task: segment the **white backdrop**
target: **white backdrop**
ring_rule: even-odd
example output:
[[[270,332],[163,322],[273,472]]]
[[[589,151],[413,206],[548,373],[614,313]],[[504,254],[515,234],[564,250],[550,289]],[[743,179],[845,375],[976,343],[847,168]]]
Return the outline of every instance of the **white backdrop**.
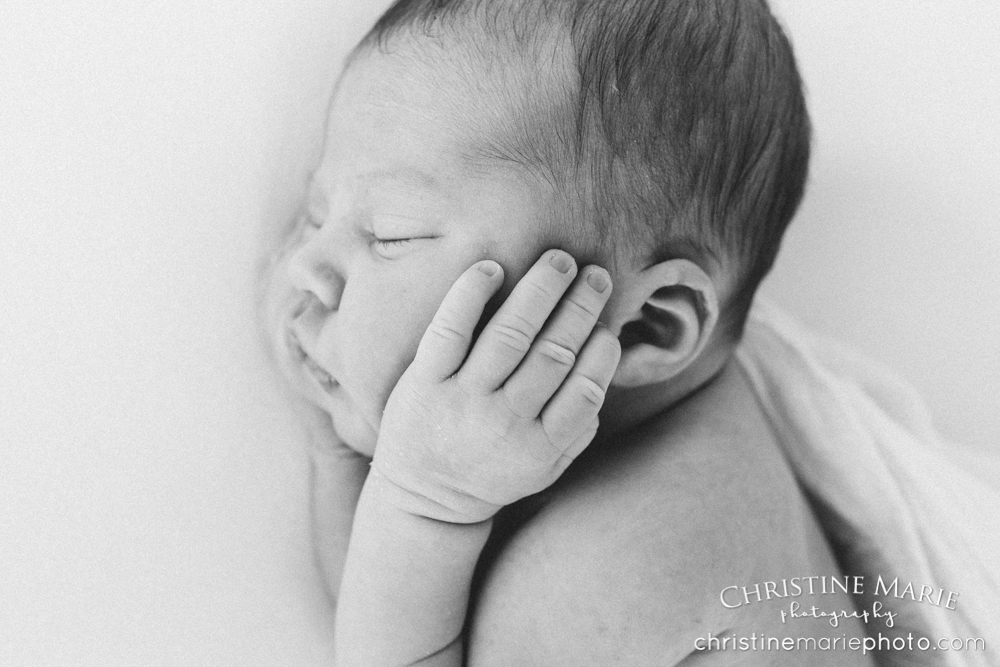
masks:
[[[794,222],[765,292],[816,327],[846,340],[895,368],[921,390],[942,433],[954,439],[1000,452],[1000,122],[1000,4],[994,0],[939,0],[931,3],[900,0],[842,0],[836,3],[773,0],[773,5],[790,30],[807,86],[816,139],[810,186],[801,213]]]
[[[307,544],[306,464],[301,435],[271,384],[254,329],[253,278],[263,228],[284,217],[309,161],[342,49],[360,34],[358,2],[195,0],[154,1],[0,2],[0,401],[0,666],[330,665],[329,627]],[[338,9],[354,7],[347,22]]]
[[[325,102],[342,51],[384,3],[266,0],[249,4],[235,0],[152,2],[59,0],[0,3],[0,452],[0,665],[328,665],[329,624],[312,570],[306,538],[306,470],[301,435],[269,379],[253,329],[252,284],[258,252],[289,210],[315,150]],[[1000,430],[1000,358],[995,341],[1000,322],[1000,228],[997,224],[1000,138],[994,118],[1000,116],[1000,5],[990,0],[916,3],[893,0],[801,3],[777,2],[792,32],[810,92],[818,139],[811,189],[766,291],[811,323],[864,347],[920,385],[945,433],[995,449]]]

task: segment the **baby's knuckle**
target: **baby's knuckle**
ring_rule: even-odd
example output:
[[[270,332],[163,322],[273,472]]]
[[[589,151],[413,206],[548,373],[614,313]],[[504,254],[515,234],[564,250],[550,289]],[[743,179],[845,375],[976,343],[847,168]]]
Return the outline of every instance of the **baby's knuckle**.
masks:
[[[525,395],[521,392],[512,390],[509,385],[505,385],[501,392],[504,412],[512,418],[520,420],[530,417],[530,410],[525,407]]]
[[[562,366],[569,368],[573,366],[576,362],[577,354],[569,347],[555,340],[548,339],[540,341],[537,349],[540,354]]]
[[[564,323],[559,326],[550,327],[543,331],[540,337],[553,342],[555,344],[573,351],[574,354],[578,354],[583,343],[587,337],[584,333],[582,336],[579,327],[569,326]]]
[[[553,432],[548,426],[543,423],[542,431],[543,437],[542,441],[543,445],[540,455],[544,460],[550,462],[562,456],[566,447],[564,442],[565,438],[565,433]]]
[[[526,353],[530,347],[532,340],[532,336],[521,328],[514,324],[508,323],[498,323],[494,328],[493,333],[498,342],[519,353]]]
[[[448,321],[439,319],[432,322],[428,330],[433,335],[445,340],[459,342],[463,341],[467,338],[466,334],[461,331]]]
[[[463,281],[457,281],[452,289],[458,294],[466,298],[463,300],[469,300],[478,299],[480,296],[480,291],[467,284]]]
[[[531,336],[532,332],[537,331],[537,325],[530,319],[515,312],[508,315],[508,326],[519,330],[525,333],[525,335]]]
[[[528,289],[534,292],[536,296],[540,297],[546,301],[554,301],[559,296],[558,292],[545,284],[544,282],[535,280],[530,280],[527,284]]]
[[[446,300],[442,302],[438,315],[445,314],[456,314],[476,303],[481,302],[484,300],[480,292],[466,284],[462,284],[467,281],[458,280],[449,290]]]
[[[581,376],[579,384],[579,389],[581,397],[585,400],[598,408],[602,407],[606,394],[603,388],[598,384],[589,378]]]
[[[565,301],[565,308],[575,317],[582,321],[589,321],[596,320],[600,314],[600,310],[597,305],[587,300],[577,297],[573,297]]]

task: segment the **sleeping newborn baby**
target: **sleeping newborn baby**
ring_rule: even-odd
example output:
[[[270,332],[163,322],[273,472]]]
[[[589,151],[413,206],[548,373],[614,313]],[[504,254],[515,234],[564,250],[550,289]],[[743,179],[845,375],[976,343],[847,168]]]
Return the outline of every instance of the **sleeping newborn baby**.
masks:
[[[317,549],[337,610],[335,640],[340,664],[608,665],[739,664],[871,664],[867,632],[906,636],[904,617],[865,618],[856,606],[848,580],[782,454],[746,378],[733,360],[755,290],[770,268],[803,192],[809,155],[809,123],[792,49],[763,0],[577,1],[401,0],[390,9],[352,56],[333,96],[322,160],[311,179],[307,204],[271,274],[268,324],[286,376],[310,406],[322,452],[317,456]],[[778,645],[788,637],[813,640],[808,656]],[[905,651],[882,657],[913,665]]]

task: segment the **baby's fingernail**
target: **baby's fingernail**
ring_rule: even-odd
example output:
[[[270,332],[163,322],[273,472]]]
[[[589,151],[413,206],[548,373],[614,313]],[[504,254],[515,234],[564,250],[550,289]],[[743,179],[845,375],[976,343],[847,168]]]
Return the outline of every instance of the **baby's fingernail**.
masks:
[[[560,251],[555,251],[550,258],[550,263],[555,269],[561,273],[568,273],[571,269],[573,265],[572,258],[567,253]]]
[[[587,278],[587,282],[593,290],[599,293],[603,293],[608,288],[610,281],[606,273],[600,270],[592,270]]]
[[[495,276],[499,269],[499,266],[496,262],[489,260],[481,262],[478,266],[478,270],[482,273],[490,277]]]

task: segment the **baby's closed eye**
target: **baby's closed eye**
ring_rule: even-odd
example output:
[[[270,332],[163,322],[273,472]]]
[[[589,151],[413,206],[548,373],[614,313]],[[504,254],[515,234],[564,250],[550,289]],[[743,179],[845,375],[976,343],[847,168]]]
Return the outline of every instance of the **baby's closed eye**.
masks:
[[[426,220],[405,216],[390,215],[380,216],[372,223],[371,238],[374,249],[381,255],[387,258],[394,258],[410,250],[418,243],[436,239],[440,236],[433,232]]]
[[[391,258],[398,256],[408,250],[410,246],[415,239],[411,238],[382,238],[374,237],[373,243],[376,250],[382,257]]]

